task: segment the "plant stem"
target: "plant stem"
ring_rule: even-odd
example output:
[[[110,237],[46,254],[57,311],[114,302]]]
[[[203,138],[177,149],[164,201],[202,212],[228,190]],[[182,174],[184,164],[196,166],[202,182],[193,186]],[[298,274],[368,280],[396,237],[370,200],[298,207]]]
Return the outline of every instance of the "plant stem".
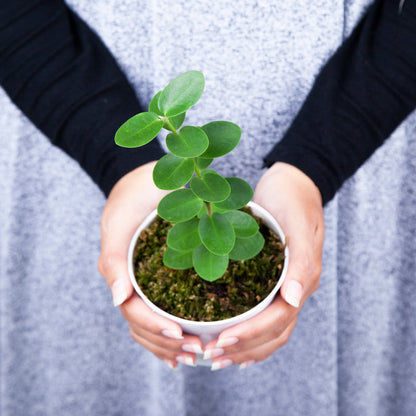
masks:
[[[198,176],[196,177],[202,178],[202,174],[200,169],[197,164],[196,158],[193,158],[194,163],[195,173]],[[212,217],[212,206],[210,202],[204,201],[205,205],[206,205],[207,211],[208,216]]]
[[[212,206],[210,202],[204,201],[205,204],[207,209],[207,214],[210,218],[212,215]]]
[[[175,134],[178,134],[177,131],[170,122],[168,117],[163,117],[162,119],[164,123],[168,128],[169,129]]]
[[[194,162],[195,174],[198,176],[196,177],[202,178],[201,170],[199,168],[197,164],[196,158],[194,156],[193,160]]]

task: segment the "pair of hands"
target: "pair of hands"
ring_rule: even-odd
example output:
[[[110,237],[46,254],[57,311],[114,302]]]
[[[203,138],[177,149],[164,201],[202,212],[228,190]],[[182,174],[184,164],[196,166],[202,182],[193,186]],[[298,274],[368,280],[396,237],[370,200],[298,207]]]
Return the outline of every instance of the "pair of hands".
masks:
[[[321,269],[321,259],[324,234],[324,223],[321,197],[319,191],[310,179],[295,167],[277,161],[262,177],[255,190],[254,201],[265,208],[277,219],[288,238],[290,257],[288,272],[279,294],[268,308],[250,320],[227,329],[220,334],[218,339],[207,344],[204,349],[205,356],[212,359],[212,369],[216,370],[236,363],[242,368],[265,359],[286,343],[295,326],[300,309],[307,298],[318,288]],[[146,216],[155,209],[159,201],[166,193],[155,187],[152,178],[153,162],[137,168],[120,179],[111,192],[103,212],[101,225],[102,235],[102,247],[98,265],[99,270],[106,280],[112,292],[115,306],[119,306],[124,317],[129,324],[132,338],[159,358],[172,368],[176,368],[178,362],[191,366],[195,364],[196,354],[203,351],[202,341],[196,336],[183,333],[180,325],[151,311],[134,291],[128,276],[126,259],[129,243],[136,229]]]

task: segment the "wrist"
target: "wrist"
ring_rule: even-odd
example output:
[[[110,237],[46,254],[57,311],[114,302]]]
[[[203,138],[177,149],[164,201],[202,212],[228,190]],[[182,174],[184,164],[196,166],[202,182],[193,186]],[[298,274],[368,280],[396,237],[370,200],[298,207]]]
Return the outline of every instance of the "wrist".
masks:
[[[319,189],[312,179],[300,169],[293,165],[283,162],[276,162],[268,169],[267,174],[275,176],[276,175],[284,179],[283,180],[287,183],[292,187],[296,187],[299,192],[303,192],[307,191],[310,196],[315,200],[315,202],[322,206],[323,202],[321,193]]]

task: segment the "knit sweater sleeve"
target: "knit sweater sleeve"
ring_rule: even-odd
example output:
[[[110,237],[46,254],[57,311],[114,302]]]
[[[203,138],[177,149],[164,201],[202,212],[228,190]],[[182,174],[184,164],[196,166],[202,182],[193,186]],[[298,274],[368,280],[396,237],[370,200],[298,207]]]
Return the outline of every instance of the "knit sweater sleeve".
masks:
[[[77,161],[107,195],[117,180],[129,171],[142,164],[160,157],[164,154],[156,139],[141,149],[124,149],[114,145],[114,134],[118,127],[131,116],[143,110],[132,88],[110,53],[96,34],[61,0],[35,0],[29,2],[25,0],[0,0],[0,84],[11,99],[32,122],[55,144]]]
[[[329,201],[347,178],[355,172],[416,107],[416,0],[406,0],[401,6],[399,0],[377,0],[372,5],[354,31],[322,69],[301,109],[282,139],[264,159],[267,165],[280,161],[295,165],[310,177],[321,191],[324,203]]]

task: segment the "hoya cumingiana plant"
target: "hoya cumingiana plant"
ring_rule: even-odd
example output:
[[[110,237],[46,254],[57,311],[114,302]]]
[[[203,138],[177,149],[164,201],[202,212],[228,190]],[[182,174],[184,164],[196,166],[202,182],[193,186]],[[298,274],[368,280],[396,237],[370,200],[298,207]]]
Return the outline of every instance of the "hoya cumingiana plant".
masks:
[[[238,145],[241,135],[240,127],[228,121],[212,121],[200,127],[187,125],[183,126],[187,111],[197,103],[203,93],[205,82],[203,74],[198,71],[188,71],[178,76],[152,98],[147,112],[140,113],[127,120],[116,132],[115,141],[119,146],[133,148],[145,145],[155,138],[163,128],[169,131],[166,137],[166,146],[170,153],[162,157],[154,167],[153,181],[159,189],[172,191],[160,201],[157,211],[160,217],[172,223],[167,238],[167,246],[162,260],[166,266],[173,269],[182,270],[193,267],[199,276],[208,281],[215,281],[225,273],[230,259],[239,261],[251,259],[263,249],[264,239],[254,218],[241,210],[253,197],[253,189],[245,180],[235,177],[223,177],[209,167],[213,159],[220,157],[232,151]]]

